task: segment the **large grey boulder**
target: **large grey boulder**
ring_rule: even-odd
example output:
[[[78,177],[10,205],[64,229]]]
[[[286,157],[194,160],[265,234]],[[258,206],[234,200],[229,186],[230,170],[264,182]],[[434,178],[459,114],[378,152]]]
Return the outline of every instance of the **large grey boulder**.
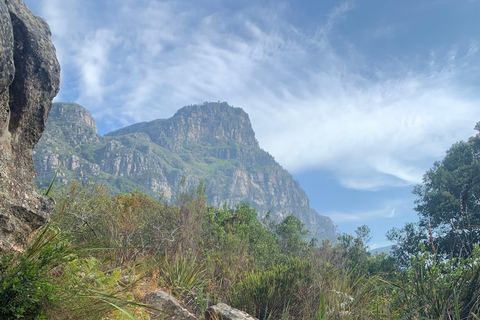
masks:
[[[224,303],[219,303],[215,305],[210,307],[209,307],[205,313],[205,320],[255,320],[257,319],[244,312],[233,308],[229,306]]]
[[[0,251],[23,250],[30,234],[48,221],[50,212],[54,205],[54,200],[37,193],[34,183],[34,169],[32,157],[32,149],[39,140],[44,130],[53,99],[59,90],[60,68],[51,39],[50,29],[44,20],[33,15],[25,4],[20,0],[0,0]]]
[[[147,295],[147,296],[141,301],[161,311],[150,310],[150,319],[160,319],[183,320],[196,320],[198,319],[180,305],[173,297],[166,293],[161,291],[156,291]]]

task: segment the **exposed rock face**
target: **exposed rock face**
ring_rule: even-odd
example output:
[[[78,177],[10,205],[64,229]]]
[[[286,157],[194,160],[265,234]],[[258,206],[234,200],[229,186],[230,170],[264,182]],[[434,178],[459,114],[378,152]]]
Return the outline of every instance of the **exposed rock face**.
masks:
[[[53,200],[37,193],[34,183],[34,170],[32,158],[32,149],[39,140],[44,130],[53,99],[59,89],[60,70],[48,25],[44,20],[33,15],[21,0],[0,0],[0,250],[7,251],[13,249],[22,250],[30,233],[48,221],[49,212],[54,206]]]
[[[272,156],[259,147],[248,116],[242,109],[232,107],[225,103],[209,103],[181,108],[172,118],[136,124],[110,133],[103,137],[97,135],[93,119],[87,111],[79,105],[70,103],[55,103],[45,132],[34,153],[35,166],[38,173],[37,182],[42,189],[47,186],[59,164],[63,165],[57,180],[65,183],[75,179],[88,181],[92,176],[94,181],[105,184],[112,192],[125,192],[138,189],[154,197],[162,194],[165,200],[173,201],[178,191],[180,181],[185,177],[187,190],[195,187],[201,179],[205,181],[209,205],[222,206],[225,202],[234,205],[242,201],[247,201],[263,216],[268,210],[281,218],[292,213],[301,219],[317,239],[329,238],[335,241],[336,232],[331,220],[320,215],[312,209],[305,193],[291,175],[278,164]]]
[[[225,141],[234,141],[245,146],[252,148],[260,148],[257,141],[248,116],[241,108],[234,108],[225,103],[206,103],[202,105],[187,106],[181,109],[171,118],[166,120],[157,120],[147,123],[140,123],[106,134],[110,136],[119,136],[131,133],[140,132],[145,132],[153,142],[171,151],[178,152],[193,144],[204,144],[208,143],[211,146],[220,146],[225,144]]]
[[[217,303],[219,304],[209,307],[205,313],[205,320],[255,320],[255,318],[242,311],[233,308],[223,303]]]
[[[197,318],[180,305],[173,297],[166,293],[161,291],[156,291],[147,295],[147,296],[141,301],[161,311],[149,310],[150,314],[150,319],[161,319],[184,320],[197,320]]]

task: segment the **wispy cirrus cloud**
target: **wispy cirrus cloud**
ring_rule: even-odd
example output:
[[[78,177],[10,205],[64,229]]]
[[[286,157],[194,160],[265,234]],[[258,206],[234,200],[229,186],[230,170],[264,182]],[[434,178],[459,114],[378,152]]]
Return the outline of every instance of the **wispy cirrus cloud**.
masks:
[[[478,58],[478,39],[473,39],[469,48],[453,44],[448,52],[433,49],[422,55],[398,56],[373,63],[367,61],[353,43],[346,41],[339,50],[337,29],[361,3],[357,2],[344,2],[332,8],[316,28],[310,30],[288,22],[289,2],[263,5],[250,1],[240,4],[233,10],[220,2],[203,1],[194,4],[188,1],[121,0],[112,5],[105,1],[77,1],[42,0],[42,13],[51,25],[63,70],[63,84],[60,99],[71,99],[85,105],[103,125],[103,131],[135,122],[171,116],[178,108],[188,104],[221,100],[245,109],[249,113],[261,146],[271,153],[287,169],[295,172],[316,168],[333,171],[344,187],[365,190],[375,190],[387,186],[403,186],[420,182],[422,172],[454,142],[473,134],[473,126],[480,117],[480,97],[464,79],[478,79],[479,71],[472,65]],[[90,12],[96,8],[109,13],[103,20]],[[394,32],[388,28],[380,31],[379,37],[385,37]]]

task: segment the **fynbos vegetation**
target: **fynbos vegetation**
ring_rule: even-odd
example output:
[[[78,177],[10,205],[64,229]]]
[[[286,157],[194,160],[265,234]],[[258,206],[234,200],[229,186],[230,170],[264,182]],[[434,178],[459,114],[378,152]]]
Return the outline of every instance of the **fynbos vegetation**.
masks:
[[[299,219],[292,214],[277,222],[268,215],[259,221],[256,211],[245,202],[231,208],[227,204],[220,208],[207,205],[205,185],[201,182],[196,189],[182,191],[177,195],[175,203],[152,199],[140,192],[113,195],[102,185],[74,182],[53,194],[58,204],[52,215],[52,222],[35,237],[27,251],[4,257],[1,263],[0,318],[5,319],[24,318],[75,319],[149,319],[149,306],[140,303],[145,295],[159,289],[170,293],[199,318],[203,318],[207,307],[221,301],[260,319],[478,319],[480,314],[480,250],[476,236],[478,231],[475,194],[479,177],[477,154],[480,138],[479,134],[467,142],[456,143],[447,153],[447,157],[425,175],[424,184],[415,188],[420,221],[417,226],[409,224],[401,230],[393,230],[388,236],[397,242],[392,255],[382,254],[373,255],[368,251],[369,231],[367,226],[358,227],[356,236],[343,234],[334,245],[327,239],[318,245],[317,240],[305,241],[307,232]]]

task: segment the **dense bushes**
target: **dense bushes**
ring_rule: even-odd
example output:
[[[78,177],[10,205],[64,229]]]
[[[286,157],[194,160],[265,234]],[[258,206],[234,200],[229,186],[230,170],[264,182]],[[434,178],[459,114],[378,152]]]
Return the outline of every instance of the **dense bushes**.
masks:
[[[368,227],[359,227],[356,237],[343,234],[335,245],[326,240],[318,247],[315,241],[306,242],[303,224],[292,214],[277,222],[268,215],[260,222],[255,211],[246,202],[233,207],[214,208],[206,206],[205,189],[201,183],[195,190],[180,193],[175,204],[154,200],[139,192],[113,196],[102,186],[73,183],[54,195],[58,205],[52,216],[52,223],[32,241],[27,251],[13,256],[4,256],[0,266],[0,319],[28,318],[69,319],[147,319],[145,311],[138,302],[146,294],[159,286],[179,298],[200,317],[210,303],[222,301],[244,310],[261,319],[475,319],[479,315],[480,273],[478,262],[480,251],[477,246],[470,257],[459,259],[441,259],[424,252],[413,256],[409,265],[398,266],[397,261],[386,255],[373,255],[368,252]]]
[[[44,319],[44,310],[50,306],[54,302],[56,297],[55,292],[56,287],[52,278],[54,270],[75,258],[71,250],[66,243],[48,232],[48,228],[43,230],[30,245],[25,253],[16,255],[12,254],[3,256],[0,265],[0,319],[15,319],[19,318],[34,319]]]
[[[412,264],[403,275],[403,285],[394,290],[394,305],[398,307],[405,306],[403,312],[411,315],[411,318],[442,319],[477,319],[480,314],[480,264],[480,250],[477,243],[473,248],[471,257],[439,261],[434,255],[427,252],[421,247],[422,252],[410,258]]]
[[[291,258],[284,264],[276,265],[268,270],[257,272],[247,272],[235,286],[231,288],[230,295],[230,300],[232,305],[246,311],[260,319],[277,319],[285,315],[300,317],[303,310],[303,301],[298,293],[307,291],[311,280],[311,264],[306,260],[301,260],[297,258]]]

